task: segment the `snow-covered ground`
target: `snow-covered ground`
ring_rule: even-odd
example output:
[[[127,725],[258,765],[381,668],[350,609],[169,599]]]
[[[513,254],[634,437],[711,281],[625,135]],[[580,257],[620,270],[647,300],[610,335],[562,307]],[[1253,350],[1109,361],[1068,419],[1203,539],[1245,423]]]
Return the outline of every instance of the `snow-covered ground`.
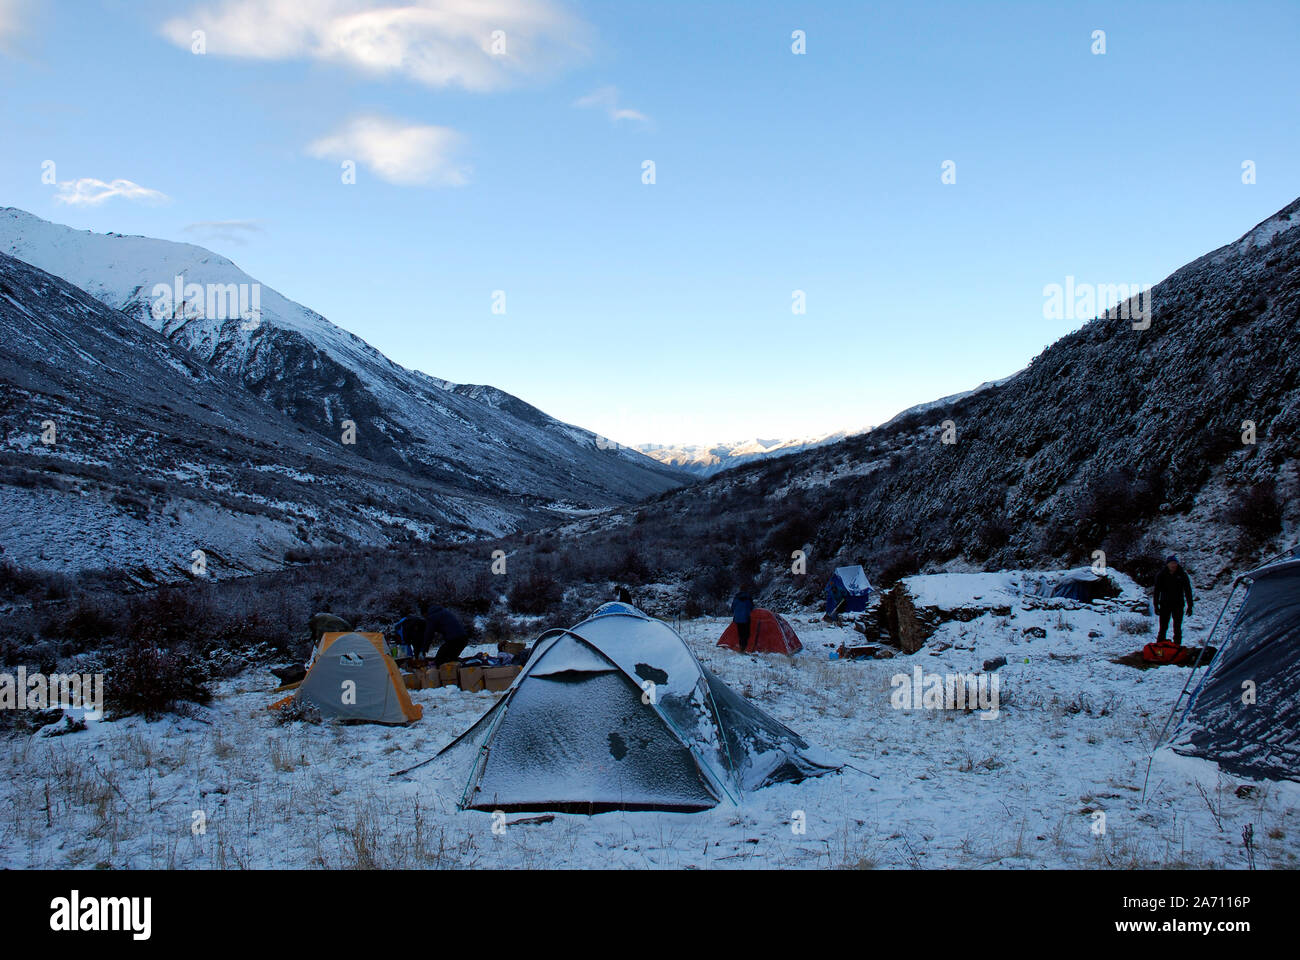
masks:
[[[1150,748],[1188,675],[1178,667],[1142,671],[1109,662],[1153,638],[1120,629],[1138,617],[1117,606],[1098,608],[1052,600],[943,626],[917,655],[856,662],[828,659],[829,650],[862,635],[807,614],[790,617],[806,648],[798,657],[748,657],[714,647],[726,621],[706,618],[677,625],[698,657],[732,686],[815,744],[835,750],[852,765],[841,774],[751,793],[742,805],[692,814],[610,813],[590,817],[558,814],[548,823],[510,825],[532,814],[509,814],[504,832],[493,833],[493,814],[455,810],[462,788],[437,761],[400,778],[389,775],[431,756],[486,711],[498,694],[443,689],[413,692],[425,718],[409,727],[277,724],[267,710],[272,679],[259,671],[219,685],[217,699],[196,718],[92,723],[88,731],[57,737],[24,737],[3,742],[8,771],[0,788],[0,867],[631,867],[636,868],[1245,867],[1242,828],[1253,823],[1258,867],[1300,866],[1300,785],[1262,783],[1238,796],[1239,781],[1202,762],[1175,758],[1156,762],[1142,801]],[[1002,655],[997,717],[962,711],[894,709],[891,680],[895,674],[969,672]],[[1189,643],[1208,631],[1214,612],[1205,607],[1189,622]]]

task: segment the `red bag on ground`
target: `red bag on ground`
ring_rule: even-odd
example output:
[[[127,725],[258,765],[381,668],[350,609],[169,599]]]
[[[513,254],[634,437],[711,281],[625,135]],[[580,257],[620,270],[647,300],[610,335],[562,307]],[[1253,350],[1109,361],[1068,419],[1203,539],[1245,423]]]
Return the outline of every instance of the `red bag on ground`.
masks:
[[[1150,663],[1164,664],[1185,662],[1189,657],[1189,651],[1185,648],[1170,641],[1165,640],[1146,644],[1142,651],[1143,660]]]

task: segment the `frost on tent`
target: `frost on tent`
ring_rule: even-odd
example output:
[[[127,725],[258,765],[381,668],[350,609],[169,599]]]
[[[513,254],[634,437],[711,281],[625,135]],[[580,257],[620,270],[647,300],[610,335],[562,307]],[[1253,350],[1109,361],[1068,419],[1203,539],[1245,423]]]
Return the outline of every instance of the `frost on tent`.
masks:
[[[1264,566],[1241,578],[1249,583],[1247,595],[1171,739],[1173,752],[1215,761],[1226,771],[1242,776],[1300,780],[1300,558]]]
[[[593,812],[613,809],[694,811],[710,808],[725,800],[737,804],[743,793],[774,783],[796,781],[838,770],[841,765],[735,693],[700,664],[671,626],[632,609],[602,612],[567,630],[552,630],[538,639],[534,656],[506,695],[442,754],[464,786],[461,808]],[[645,681],[654,683],[655,697],[644,696]]]

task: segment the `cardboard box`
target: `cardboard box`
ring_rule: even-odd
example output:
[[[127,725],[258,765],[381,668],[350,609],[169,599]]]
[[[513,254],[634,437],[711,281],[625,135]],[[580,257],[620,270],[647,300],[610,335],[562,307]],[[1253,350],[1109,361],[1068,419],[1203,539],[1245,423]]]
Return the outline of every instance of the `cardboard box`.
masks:
[[[404,684],[407,690],[418,690],[423,689],[423,681],[418,672],[411,672],[402,674]]]
[[[871,645],[855,645],[853,646],[842,644],[837,649],[836,653],[840,659],[852,660],[869,659],[873,659],[878,651],[878,647]]]
[[[458,661],[453,661],[441,665],[438,669],[438,686],[457,686],[459,681],[458,676],[460,666]]]
[[[521,672],[522,668],[516,665],[483,668],[484,689],[491,691],[503,691],[509,688],[515,677]]]
[[[468,692],[476,692],[484,689],[484,668],[478,667],[461,667],[458,672],[458,682],[461,689]]]

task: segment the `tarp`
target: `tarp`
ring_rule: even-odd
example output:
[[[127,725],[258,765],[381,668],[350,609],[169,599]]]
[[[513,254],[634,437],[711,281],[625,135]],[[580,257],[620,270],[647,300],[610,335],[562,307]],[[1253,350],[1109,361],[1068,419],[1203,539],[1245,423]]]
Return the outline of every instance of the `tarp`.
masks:
[[[1229,772],[1245,776],[1300,780],[1300,560],[1287,560],[1260,568],[1242,577],[1249,583],[1247,595],[1169,742],[1174,752],[1213,760]]]
[[[794,654],[802,650],[802,645],[792,626],[780,615],[763,608],[755,608],[751,613],[750,628],[746,653],[769,653]],[[733,621],[725,630],[717,645],[739,651],[739,634],[737,625]]]
[[[1051,591],[1050,596],[1089,602],[1117,595],[1121,591],[1107,576],[1097,574],[1090,566],[1067,572]]]
[[[837,567],[827,585],[825,593],[825,613],[860,612],[866,610],[871,592],[871,586],[863,569],[860,565]]]
[[[615,809],[702,810],[724,801],[738,803],[744,793],[776,782],[795,781],[839,769],[842,765],[727,688],[696,659],[672,627],[641,612],[604,612],[568,629],[550,630],[536,641],[534,655],[506,694],[474,726],[440,753],[466,779],[460,807],[473,809],[601,811]]]

